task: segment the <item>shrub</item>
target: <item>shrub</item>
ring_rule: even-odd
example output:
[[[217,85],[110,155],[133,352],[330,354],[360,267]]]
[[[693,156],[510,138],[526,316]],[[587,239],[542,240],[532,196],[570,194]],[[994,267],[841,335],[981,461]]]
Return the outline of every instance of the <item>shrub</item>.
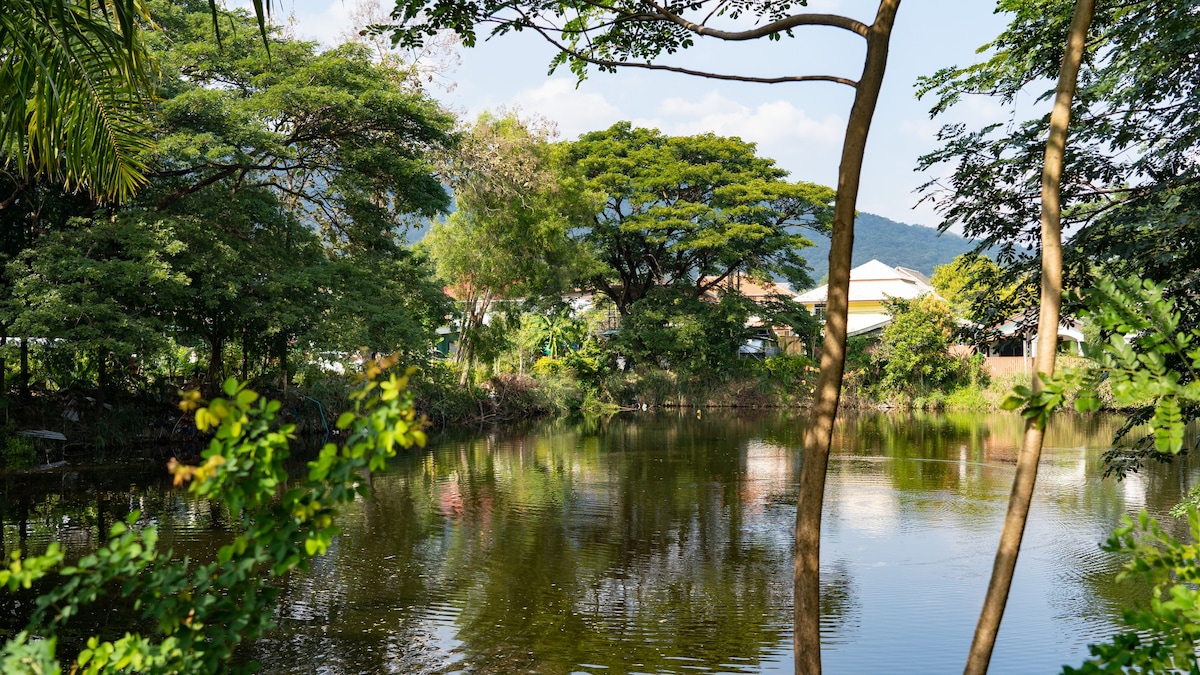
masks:
[[[11,469],[26,468],[33,465],[36,460],[36,448],[33,439],[24,436],[10,435],[5,440],[2,457],[4,466]]]
[[[756,364],[756,374],[770,381],[787,385],[806,380],[812,372],[815,365],[813,361],[804,355],[794,355],[780,354],[764,359]]]
[[[565,360],[548,356],[543,356],[536,361],[532,368],[534,375],[540,377],[548,375],[559,375],[569,368]]]

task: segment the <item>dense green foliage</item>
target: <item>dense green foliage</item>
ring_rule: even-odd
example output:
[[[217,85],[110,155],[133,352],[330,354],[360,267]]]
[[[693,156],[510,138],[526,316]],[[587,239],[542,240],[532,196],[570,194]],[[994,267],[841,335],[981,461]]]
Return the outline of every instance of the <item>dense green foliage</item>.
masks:
[[[956,314],[983,329],[995,327],[1036,302],[1030,293],[1030,285],[1012,281],[1010,273],[987,257],[973,253],[966,253],[955,258],[950,264],[937,266],[930,280],[939,295],[948,302]]]
[[[364,346],[373,353],[400,351],[423,360],[449,307],[428,263],[404,246],[403,230],[414,218],[431,216],[448,207],[449,199],[436,174],[436,156],[452,144],[452,118],[412,84],[410,71],[374,63],[367,48],[350,44],[318,54],[315,45],[270,33],[270,58],[246,14],[234,12],[221,19],[241,27],[218,47],[212,34],[208,4],[199,1],[149,4],[162,33],[145,32],[145,43],[162,68],[155,93],[162,100],[145,112],[144,123],[157,142],[146,187],[123,207],[99,209],[92,199],[65,194],[62,186],[44,179],[19,193],[0,213],[7,272],[0,321],[7,335],[38,338],[35,363],[90,361],[96,366],[72,383],[137,391],[167,378],[202,376],[215,385],[235,367],[246,377],[277,374],[286,384],[296,359],[341,358]],[[178,361],[180,347],[206,359],[202,369]]]
[[[424,444],[423,420],[416,417],[406,375],[384,373],[396,360],[368,363],[363,385],[352,394],[353,409],[336,420],[347,440],[341,445],[326,444],[301,481],[291,481],[285,468],[293,426],[278,424],[280,402],[270,401],[230,379],[222,386],[226,398],[216,398],[201,407],[199,392],[188,393],[180,407],[195,411],[196,428],[215,432],[199,466],[173,466],[177,482],[190,481],[189,490],[196,496],[224,506],[235,519],[233,540],[218,551],[215,561],[198,564],[157,549],[157,534],[153,527],[138,528],[138,513],[113,526],[102,548],[65,567],[62,550],[54,543],[40,556],[15,557],[8,569],[0,571],[0,583],[12,590],[55,574],[60,581],[39,598],[26,630],[5,643],[2,657],[6,672],[60,672],[62,656],[82,673],[182,673],[253,672],[255,665],[230,663],[238,644],[256,638],[271,625],[269,609],[280,590],[273,582],[290,571],[308,569],[309,560],[326,552],[339,528],[332,521],[345,504],[369,494],[361,473],[380,469],[398,449]],[[75,654],[59,655],[57,636],[84,607],[106,593],[130,600],[151,628],[111,640],[94,636]]]
[[[878,348],[874,355],[876,361],[882,364],[882,379],[880,383],[885,389],[907,393],[921,393],[948,383],[959,374],[961,364],[948,353],[956,328],[953,315],[948,305],[934,295],[928,294],[912,300],[893,299],[884,304],[893,320],[884,327]]]
[[[750,315],[761,317],[768,323],[789,326],[806,336],[816,330],[813,321],[782,294],[753,303],[740,293],[742,277],[765,284],[781,277],[799,288],[810,285],[807,262],[800,252],[812,243],[797,231],[802,226],[816,231],[829,226],[833,190],[809,183],[788,183],[772,160],[757,157],[754,144],[710,134],[676,138],[621,122],[607,130],[589,133],[569,145],[568,158],[582,174],[587,188],[604,200],[587,227],[575,233],[594,262],[579,281],[580,285],[607,299],[621,316],[619,348],[640,364],[667,364],[685,371],[725,371],[737,362],[737,350],[752,333],[745,324]]]
[[[485,323],[496,301],[549,299],[556,303],[581,264],[581,255],[567,233],[582,226],[593,207],[578,178],[569,171],[561,148],[550,144],[547,131],[529,127],[514,115],[498,118],[484,114],[468,131],[457,148],[451,171],[457,209],[446,221],[435,223],[422,243],[436,263],[438,275],[460,302],[458,359],[464,365],[463,382],[475,356],[487,340]]]
[[[668,287],[677,293],[697,298],[732,284],[737,273],[760,279],[782,277],[797,287],[808,286],[807,263],[799,252],[812,243],[792,229],[799,224],[815,229],[827,228],[831,215],[832,189],[808,183],[784,182],[785,173],[770,160],[758,157],[753,144],[709,134],[689,137],[668,137],[655,130],[632,127],[629,123],[619,123],[607,130],[585,134],[570,146],[569,159],[579,167],[590,189],[603,196],[603,206],[582,238],[603,267],[586,283],[612,300],[620,313],[631,314],[634,304],[658,287]]]
[[[708,302],[670,288],[654,288],[648,296],[633,304],[630,313],[625,317],[615,343],[620,352],[632,358],[635,364],[673,369],[682,374],[704,373],[709,375],[735,372],[739,364],[738,349],[754,332],[746,326],[752,304],[737,293],[724,293],[718,302]]]

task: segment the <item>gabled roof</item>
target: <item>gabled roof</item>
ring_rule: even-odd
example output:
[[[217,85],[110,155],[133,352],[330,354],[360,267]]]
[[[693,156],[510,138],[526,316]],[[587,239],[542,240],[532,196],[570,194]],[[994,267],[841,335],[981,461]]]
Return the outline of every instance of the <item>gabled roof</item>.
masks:
[[[852,269],[850,275],[849,302],[857,302],[882,301],[891,298],[911,299],[935,292],[929,280],[922,273],[906,268],[892,267],[874,259],[869,262]],[[799,303],[821,303],[826,301],[829,286],[824,285],[795,297]]]

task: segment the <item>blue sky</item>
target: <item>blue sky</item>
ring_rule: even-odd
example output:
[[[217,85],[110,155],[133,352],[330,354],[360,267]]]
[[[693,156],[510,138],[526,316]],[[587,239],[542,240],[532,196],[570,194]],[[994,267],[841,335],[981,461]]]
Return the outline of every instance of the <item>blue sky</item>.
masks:
[[[627,69],[614,74],[596,73],[577,87],[574,77],[564,69],[549,77],[546,72],[553,50],[534,34],[512,34],[481,43],[473,49],[459,48],[443,77],[450,90],[433,87],[431,92],[453,110],[469,118],[485,110],[514,107],[552,119],[566,140],[625,119],[675,135],[712,131],[756,142],[761,155],[773,158],[797,180],[835,184],[842,133],[854,92],[849,87],[830,83],[746,84]],[[994,14],[992,0],[905,0],[900,7],[892,41],[888,70],[869,141],[858,209],[909,223],[936,225],[939,219],[928,204],[918,206],[914,189],[930,177],[914,172],[917,156],[936,148],[935,134],[943,121],[979,122],[1005,119],[996,102],[969,99],[944,120],[930,121],[927,103],[914,99],[916,77],[953,64],[963,65],[977,59],[975,50],[995,37],[1006,23],[1003,15]],[[796,37],[775,42],[763,40],[733,44],[705,43],[679,54],[670,62],[694,68],[753,74],[833,74],[857,78],[865,50],[861,38],[839,29],[809,27],[796,30]],[[376,6],[380,0],[275,0],[276,20],[291,20],[295,34],[331,46],[353,29],[360,2]],[[809,11],[838,12],[869,22],[878,4],[869,0],[810,0]]]

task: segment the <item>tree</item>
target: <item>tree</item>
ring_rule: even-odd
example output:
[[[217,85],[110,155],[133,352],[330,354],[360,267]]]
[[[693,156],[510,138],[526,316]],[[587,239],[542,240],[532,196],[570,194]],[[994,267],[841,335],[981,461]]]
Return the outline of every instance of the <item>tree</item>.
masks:
[[[1082,65],[1062,183],[1063,224],[1071,234],[1064,247],[1064,282],[1067,288],[1089,286],[1094,272],[1119,278],[1133,274],[1165,285],[1167,294],[1178,304],[1188,326],[1200,325],[1200,277],[1182,271],[1200,268],[1200,166],[1195,151],[1200,133],[1200,91],[1196,41],[1191,37],[1200,27],[1195,0],[1172,3],[1141,1],[1099,4],[1089,37],[1089,55]],[[1044,118],[976,128],[960,124],[943,128],[944,147],[925,158],[924,165],[951,162],[956,172],[944,185],[928,185],[927,196],[939,206],[947,223],[958,223],[967,234],[994,243],[1031,241],[1038,204],[1037,185],[1028,178],[1036,173]],[[980,93],[997,93],[1003,102],[1052,76],[1050,69],[1069,22],[1066,3],[1031,5],[997,41],[997,58],[970,67],[945,69],[924,82],[924,92],[935,96],[935,113],[965,97]],[[1028,272],[1038,263],[1010,244],[1010,254],[999,259],[1006,267]],[[1118,433],[1126,434],[1147,420],[1153,410],[1144,406]],[[1152,454],[1123,456],[1119,461],[1141,462]],[[1026,3],[1013,2],[1005,5],[1020,10]]]
[[[155,107],[146,113],[157,143],[148,185],[120,208],[73,196],[45,180],[29,187],[0,217],[5,226],[1,254],[6,262],[28,252],[8,278],[22,288],[4,321],[40,336],[55,336],[91,353],[103,342],[115,353],[147,355],[138,324],[100,316],[103,308],[126,312],[184,342],[207,348],[210,380],[219,383],[233,347],[240,346],[244,374],[257,358],[263,370],[274,366],[286,384],[290,352],[297,349],[352,351],[363,345],[377,353],[403,349],[423,355],[448,307],[426,261],[407,250],[402,232],[415,218],[435,214],[448,207],[449,198],[435,173],[435,157],[452,143],[451,117],[409,82],[410,72],[373,64],[366,48],[353,46],[316,54],[314,45],[269,32],[270,58],[245,12],[222,14],[222,20],[242,28],[218,46],[208,25],[208,7],[202,0],[175,3],[155,0],[149,4],[161,33],[145,33],[146,48],[162,66]],[[134,267],[150,242],[168,277],[182,282],[158,286],[119,283],[130,275],[101,273]],[[92,337],[80,327],[100,324]],[[152,303],[139,298],[153,288]]]
[[[372,354],[396,353],[409,362],[424,361],[429,355],[436,333],[454,309],[436,278],[432,262],[421,251],[401,250],[391,254],[348,258],[334,257],[329,267],[330,279],[326,311],[315,326],[301,337],[318,348],[350,353],[364,347]]]
[[[532,294],[557,297],[577,267],[578,251],[567,235],[581,224],[591,205],[578,180],[569,175],[563,152],[550,144],[548,129],[528,126],[511,113],[505,117],[481,116],[459,145],[449,172],[458,210],[445,221],[434,225],[423,242],[436,264],[439,275],[462,303],[458,360],[462,365],[461,381],[465,385],[485,320],[498,297],[516,301]]]
[[[11,330],[22,336],[35,336],[65,343],[65,349],[97,365],[97,383],[102,391],[109,389],[109,366],[115,362],[126,363],[132,354],[145,358],[163,346],[164,316],[161,309],[175,293],[173,286],[183,282],[166,258],[174,239],[168,228],[124,219],[73,220],[70,227],[47,235],[36,248],[27,249],[6,270],[14,285],[10,302]]]
[[[1193,153],[1200,130],[1197,49],[1191,35],[1200,28],[1194,0],[1172,3],[1141,0],[1125,3],[1099,3],[1089,37],[1089,54],[1082,64],[1062,182],[1063,225],[1071,234],[1064,250],[1067,287],[1089,283],[1094,270],[1118,277],[1134,273],[1168,284],[1168,293],[1183,304],[1185,313],[1195,315],[1195,278],[1177,271],[1197,267],[1196,193],[1200,167]],[[999,263],[1027,270],[1037,263],[1019,249],[1036,240],[1039,202],[1037,175],[1046,118],[1039,116],[1006,124],[952,125],[943,128],[944,147],[923,159],[922,167],[948,162],[956,169],[948,181],[927,184],[925,193],[943,213],[945,227],[956,223],[968,235],[1000,248]],[[945,69],[921,82],[924,95],[934,96],[934,113],[940,113],[969,95],[992,94],[1010,104],[1019,92],[1049,87],[1070,19],[1069,3],[1002,2],[999,8],[1017,13],[1013,25],[993,43],[997,51],[989,61],[966,67]]]
[[[700,374],[710,377],[719,373],[728,373],[736,369],[739,349],[754,332],[746,326],[754,304],[737,292],[720,292],[719,300],[698,298],[668,285],[651,289],[648,295],[634,304],[629,315],[624,318],[616,339],[616,346],[636,363],[667,366],[686,375]]]
[[[277,283],[260,291],[291,305],[265,303],[274,309],[255,324],[239,320],[226,325],[240,333],[243,349],[274,357],[286,382],[288,352],[297,340],[315,340],[314,348],[350,351],[363,346],[378,354],[401,350],[423,355],[446,310],[445,300],[431,282],[429,265],[406,249],[402,231],[416,219],[435,216],[450,205],[438,175],[437,157],[453,144],[452,118],[414,84],[411,71],[396,64],[375,64],[366,45],[346,45],[318,54],[314,44],[287,38],[271,27],[265,46],[244,12],[221,14],[240,29],[217,43],[210,28],[208,7],[200,0],[177,4],[158,2],[152,6],[164,33],[151,42],[164,65],[164,100],[160,105],[159,166],[139,205],[163,214],[211,213],[205,201],[220,193],[237,202],[241,193],[269,194],[292,225],[271,235],[262,223],[240,235],[257,243],[247,249],[228,241],[247,271],[295,259],[294,269],[279,268],[269,276]],[[234,230],[235,215],[217,232]]]
[[[607,72],[626,67],[673,72],[703,77],[765,83],[816,81],[836,82],[856,88],[844,139],[832,224],[826,329],[810,422],[805,435],[805,460],[802,466],[797,512],[795,584],[795,672],[813,674],[820,673],[819,568],[820,528],[826,471],[844,372],[849,281],[855,213],[865,147],[886,67],[890,37],[900,0],[880,0],[874,20],[868,25],[842,15],[793,12],[805,2],[758,0],[730,3],[723,0],[659,3],[648,0],[623,0],[599,4],[586,0],[532,0],[514,3],[507,0],[398,0],[391,17],[401,25],[378,28],[391,31],[395,43],[416,47],[443,28],[455,31],[468,47],[476,42],[476,25],[492,24],[492,35],[531,29],[559,50],[551,67],[566,64],[582,78],[590,65]],[[680,52],[702,39],[737,42],[763,38],[778,40],[804,26],[824,26],[849,31],[866,40],[864,67],[858,80],[826,75],[757,76],[703,71],[659,62],[657,57]],[[735,22],[748,14],[763,19],[759,24],[747,29]],[[709,21],[726,24],[715,28]]]
[[[434,155],[451,145],[452,117],[410,83],[410,72],[374,63],[366,45],[347,44],[318,54],[315,44],[286,38],[275,27],[268,31],[270,54],[254,33],[249,15],[239,11],[223,13],[222,19],[242,28],[219,44],[213,39],[204,0],[190,0],[176,4],[155,0],[154,17],[165,29],[150,44],[163,63],[162,102],[155,111],[160,114],[158,169],[149,174],[156,190],[145,202],[162,211],[188,195],[219,184],[230,191],[255,187],[269,187],[298,218],[319,228],[329,246],[344,254],[397,248],[396,231],[418,218],[434,217],[449,207],[449,198],[437,176]]]
[[[138,22],[148,17],[142,0],[101,0],[92,3],[73,0],[10,0],[0,14],[0,91],[6,92],[0,108],[0,163],[19,178],[0,198],[0,209],[7,208],[38,180],[58,180],[69,190],[84,189],[99,199],[125,200],[144,182],[145,153],[151,146],[143,113],[150,87],[151,61],[143,45]]]
[[[1050,135],[1044,146],[1039,201],[1041,283],[1038,339],[1039,343],[1032,386],[1027,391],[1031,402],[1043,395],[1043,384],[1054,374],[1063,283],[1062,224],[1062,188],[1068,129],[1086,43],[1095,12],[1094,0],[1075,0],[1069,24],[1061,24],[1065,13],[1062,6],[1050,18],[1054,34],[1062,39],[1041,44],[1047,49],[1040,56],[1054,56],[1050,62],[1031,58],[1029,51],[1013,49],[1028,38],[1030,25],[1045,27],[1040,3],[1015,0],[1006,7],[1019,10],[1012,26],[994,44],[997,52],[985,66],[961,70],[949,69],[937,75],[944,92],[936,110],[946,107],[964,92],[977,91],[982,82],[1010,99],[1025,85],[1043,75],[1051,62],[1059,64],[1058,79],[1048,125]],[[986,673],[1007,599],[1030,506],[1042,445],[1046,415],[1034,414],[1027,417],[1010,498],[987,593],[964,673],[980,675]],[[968,180],[961,165],[954,179],[956,183],[985,180],[993,175],[973,173]],[[1013,250],[1011,238],[999,237],[1009,253]],[[1038,126],[1031,123],[1021,130],[1028,135]],[[950,206],[944,206],[952,215],[955,211],[953,198]],[[1002,208],[1013,208],[1010,201]]]
[[[955,375],[958,369],[956,360],[949,354],[949,347],[956,328],[953,315],[948,305],[931,293],[912,300],[892,299],[886,305],[892,320],[883,330],[882,337],[875,358],[883,364],[883,385],[890,390],[910,393],[922,392],[945,383]]]
[[[786,172],[774,166],[773,160],[756,157],[754,144],[710,134],[687,137],[672,137],[622,121],[605,131],[587,133],[570,145],[569,160],[579,168],[591,189],[604,196],[603,206],[580,237],[602,266],[585,283],[612,300],[621,314],[630,315],[634,304],[647,297],[652,289],[669,286],[675,293],[695,299],[733,286],[739,274],[763,280],[781,276],[801,288],[811,283],[801,250],[813,244],[798,231],[802,226],[824,231],[830,223],[833,190],[811,183],[785,183]]]
[[[1028,285],[1012,279],[1011,272],[984,255],[973,253],[958,255],[951,263],[936,267],[930,281],[938,294],[949,303],[956,315],[986,328],[997,325],[1035,301],[1028,291]]]
[[[63,340],[71,349],[100,353],[102,362],[111,355],[126,363],[134,353],[148,360],[169,330],[186,343],[204,343],[209,354],[208,381],[220,382],[224,377],[226,348],[241,340],[243,353],[254,346],[265,352],[277,335],[296,335],[322,314],[322,295],[315,290],[325,282],[326,262],[316,236],[285,213],[270,193],[260,189],[242,191],[224,200],[189,199],[180,204],[183,213],[159,213],[133,209],[110,219],[74,219],[72,228],[52,233],[8,268],[14,280],[15,329],[22,334]]]

